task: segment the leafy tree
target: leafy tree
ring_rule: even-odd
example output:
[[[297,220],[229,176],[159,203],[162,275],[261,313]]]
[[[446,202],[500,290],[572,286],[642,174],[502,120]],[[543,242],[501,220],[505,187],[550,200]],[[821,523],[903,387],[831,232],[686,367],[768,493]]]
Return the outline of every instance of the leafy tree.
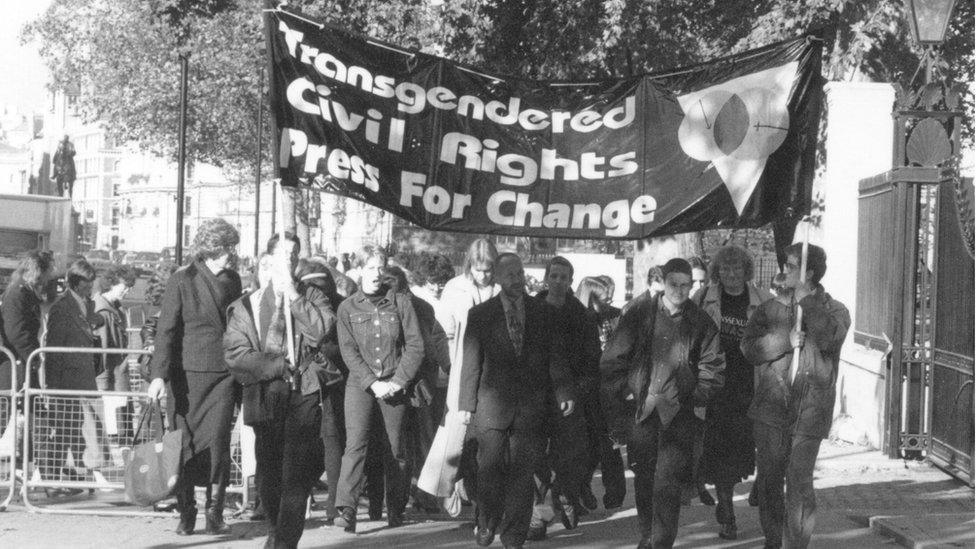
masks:
[[[818,24],[831,30],[825,50],[825,76],[830,80],[862,79],[897,82],[906,88],[919,85],[917,48],[911,42],[902,2],[888,0],[448,0],[294,0],[291,7],[389,42],[481,66],[489,71],[532,78],[582,79],[630,75],[704,61],[725,54],[793,37]],[[48,10],[25,28],[24,39],[39,41],[42,57],[52,71],[55,87],[81,89],[78,103],[87,120],[100,120],[114,137],[135,141],[156,152],[175,155],[179,97],[178,53],[190,54],[189,159],[211,162],[238,171],[245,182],[253,169],[260,70],[263,66],[260,0],[154,0],[145,3],[122,0],[53,0]],[[937,76],[964,83],[973,81],[973,0],[959,1],[936,70]],[[968,95],[964,103],[972,125],[972,98]]]

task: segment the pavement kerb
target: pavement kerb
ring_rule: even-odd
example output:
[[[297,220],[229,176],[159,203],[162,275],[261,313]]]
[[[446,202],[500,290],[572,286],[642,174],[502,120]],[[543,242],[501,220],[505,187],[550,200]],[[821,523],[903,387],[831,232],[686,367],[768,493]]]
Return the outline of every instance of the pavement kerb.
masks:
[[[932,514],[921,517],[914,515],[890,515],[874,516],[869,519],[870,529],[876,534],[893,539],[899,545],[912,549],[925,549],[937,547],[973,547],[974,534],[972,526],[973,514],[959,513],[961,514]],[[959,534],[947,534],[948,529],[953,526],[961,526]],[[927,526],[935,526],[935,535]],[[965,526],[968,520],[969,526]]]

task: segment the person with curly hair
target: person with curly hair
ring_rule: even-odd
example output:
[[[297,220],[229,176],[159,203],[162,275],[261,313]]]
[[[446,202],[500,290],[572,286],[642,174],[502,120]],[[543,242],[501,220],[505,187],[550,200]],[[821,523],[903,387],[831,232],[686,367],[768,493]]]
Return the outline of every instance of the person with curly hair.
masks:
[[[206,510],[206,534],[222,534],[229,530],[223,519],[224,498],[230,477],[230,441],[233,424],[233,414],[239,391],[225,360],[222,340],[226,326],[226,311],[229,304],[242,295],[241,280],[235,269],[239,236],[235,228],[222,219],[209,219],[201,224],[194,239],[195,261],[172,274],[163,295],[151,368],[151,381],[146,394],[157,402],[168,390],[167,407],[171,428],[183,431],[183,448],[179,481],[175,490],[181,514],[176,534],[193,534],[197,513],[194,495],[194,485],[207,487]]]
[[[708,405],[706,409],[701,458],[698,471],[701,482],[715,485],[717,498],[716,519],[720,526],[719,538],[731,540],[738,538],[733,502],[735,484],[750,476],[755,469],[755,447],[752,436],[752,422],[747,415],[754,393],[754,367],[744,357],[740,347],[743,332],[748,321],[761,304],[772,297],[769,293],[753,284],[754,264],[751,255],[741,247],[728,245],[717,251],[710,265],[710,284],[699,291],[692,298],[712,319],[719,328],[721,346],[726,358],[725,385]]]

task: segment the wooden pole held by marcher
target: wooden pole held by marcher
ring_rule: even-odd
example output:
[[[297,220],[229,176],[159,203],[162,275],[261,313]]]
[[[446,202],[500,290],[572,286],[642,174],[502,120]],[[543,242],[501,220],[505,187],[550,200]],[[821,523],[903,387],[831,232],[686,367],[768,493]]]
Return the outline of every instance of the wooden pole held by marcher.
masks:
[[[810,224],[808,218],[804,218],[804,228],[803,232],[800,271],[800,286],[806,285],[806,280],[809,240],[809,230]],[[791,385],[795,380],[799,366],[800,353],[801,349],[797,347],[793,349],[793,355],[790,370],[790,379]],[[796,314],[795,331],[801,331],[803,312],[802,308],[797,302],[796,309]]]
[[[290,303],[288,299],[283,299],[283,305],[285,320],[287,347],[287,356],[293,372],[297,370],[298,366],[296,359],[294,333],[293,321],[290,308]],[[279,245],[283,245],[286,239],[285,223],[284,190],[279,179],[275,182],[279,189],[277,196],[276,205],[281,222],[279,226],[279,237],[278,241]],[[293,390],[298,389],[293,386]],[[293,376],[293,384],[295,378]]]

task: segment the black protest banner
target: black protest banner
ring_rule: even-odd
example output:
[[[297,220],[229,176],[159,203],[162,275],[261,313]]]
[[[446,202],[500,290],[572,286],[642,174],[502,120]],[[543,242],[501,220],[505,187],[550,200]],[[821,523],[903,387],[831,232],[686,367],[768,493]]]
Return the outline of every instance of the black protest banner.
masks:
[[[810,35],[684,69],[612,80],[580,82],[533,81],[483,73],[473,68],[419,52],[405,50],[285,11],[274,11],[266,16],[276,136],[276,167],[283,184],[324,190],[367,202],[428,229],[491,234],[598,239],[631,239],[723,227],[755,227],[808,212],[821,100],[821,40]]]

